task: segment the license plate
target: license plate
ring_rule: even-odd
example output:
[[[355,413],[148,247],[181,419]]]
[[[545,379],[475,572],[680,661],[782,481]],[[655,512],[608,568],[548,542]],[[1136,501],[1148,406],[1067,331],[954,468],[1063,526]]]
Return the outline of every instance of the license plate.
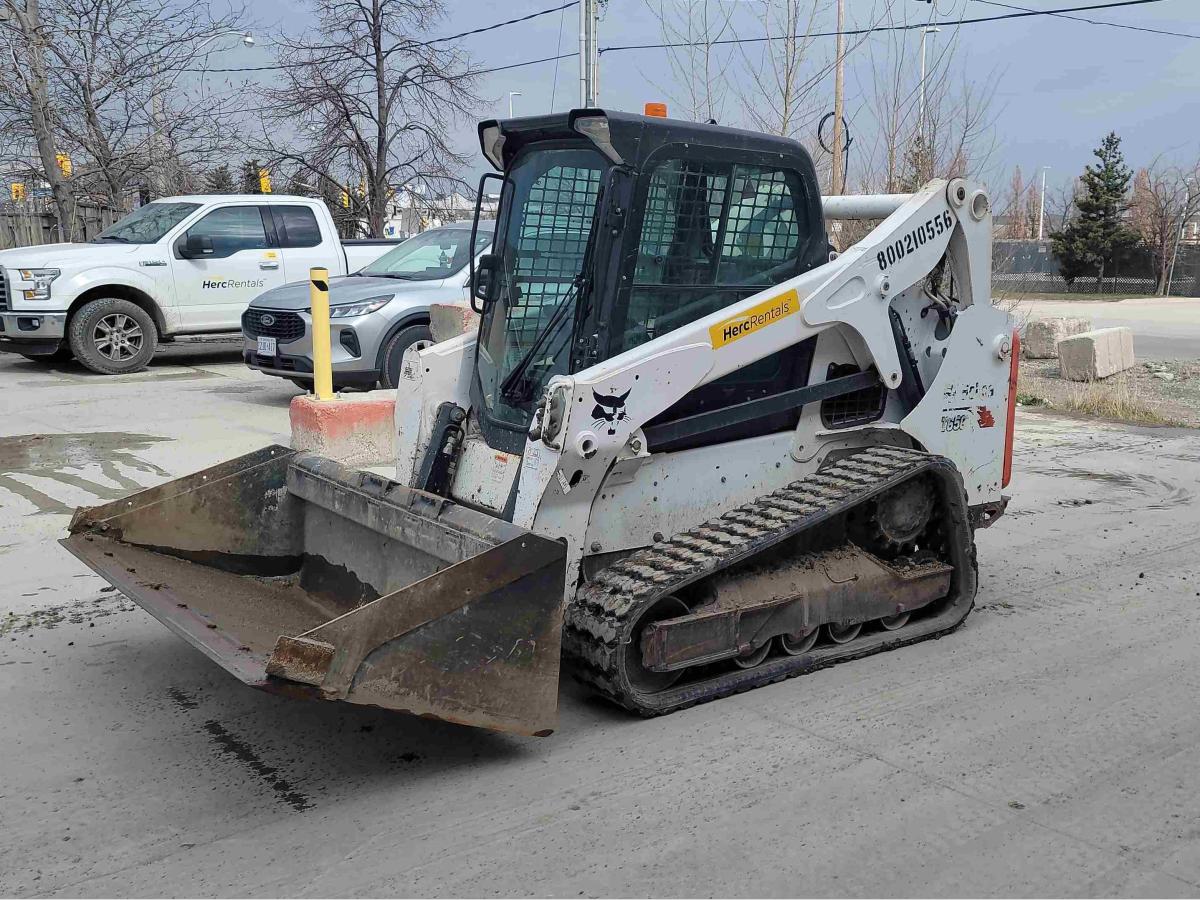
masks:
[[[277,353],[277,338],[273,337],[258,336],[257,341],[257,354],[267,356],[275,356]]]

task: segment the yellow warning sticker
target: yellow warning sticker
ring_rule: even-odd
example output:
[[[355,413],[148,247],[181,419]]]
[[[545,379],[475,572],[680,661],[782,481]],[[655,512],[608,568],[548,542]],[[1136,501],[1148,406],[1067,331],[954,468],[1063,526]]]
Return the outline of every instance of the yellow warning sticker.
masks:
[[[754,306],[742,314],[723,321],[710,327],[710,340],[714,349],[722,347],[797,312],[800,308],[800,303],[797,293],[793,290]]]

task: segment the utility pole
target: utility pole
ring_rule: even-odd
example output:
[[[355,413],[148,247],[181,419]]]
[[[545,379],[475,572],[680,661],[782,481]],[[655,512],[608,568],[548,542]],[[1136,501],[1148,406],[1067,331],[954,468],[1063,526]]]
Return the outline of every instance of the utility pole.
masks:
[[[599,60],[598,47],[599,0],[580,0],[580,35],[579,54],[580,76],[580,108],[596,107],[598,101]]]
[[[1045,205],[1046,185],[1046,173],[1049,167],[1044,165],[1041,169],[1041,179],[1040,202],[1038,226],[1038,239],[1040,242],[1043,238]]]
[[[837,0],[837,23],[835,71],[833,131],[830,195],[842,194],[844,156],[844,131],[843,124],[844,106],[843,102],[844,60],[845,43],[844,38],[844,8],[845,0]]]

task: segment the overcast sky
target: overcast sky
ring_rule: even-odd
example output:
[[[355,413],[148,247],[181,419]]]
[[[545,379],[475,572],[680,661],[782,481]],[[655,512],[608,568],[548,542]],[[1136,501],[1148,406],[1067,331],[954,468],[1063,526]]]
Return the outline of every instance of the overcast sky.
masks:
[[[1200,0],[1164,0],[1136,7],[1078,14],[1089,18],[1197,35],[1196,39],[1139,32],[1046,16],[961,26],[930,37],[929,58],[950,60],[944,77],[958,86],[965,78],[979,87],[994,87],[995,147],[991,168],[993,180],[1006,184],[1013,165],[1020,165],[1030,181],[1040,166],[1050,166],[1048,180],[1054,185],[1077,175],[1104,134],[1113,129],[1121,136],[1128,161],[1136,168],[1160,153],[1183,160],[1200,158]],[[558,63],[546,63],[484,76],[481,93],[487,100],[479,118],[507,115],[508,91],[522,92],[513,102],[517,115],[547,112],[577,106],[579,90],[577,58]],[[463,45],[480,67],[500,66],[577,50],[578,10],[573,8],[464,40]],[[671,89],[671,77],[664,50],[604,53],[601,60],[601,106],[639,111],[647,100],[662,100]],[[645,0],[609,0],[600,25],[600,47],[660,40],[658,25]],[[480,0],[448,0],[450,14],[437,35],[461,31],[559,5],[559,0],[514,0],[509,4]],[[847,117],[865,134],[871,128],[867,94],[869,59],[892,39],[881,35],[855,47],[848,60]],[[229,51],[222,61],[248,65],[270,61],[270,31],[294,22],[303,5],[275,0],[258,0],[252,10],[261,23],[259,47]],[[881,9],[891,4],[893,20],[919,22],[930,16],[930,5],[920,0],[846,0],[849,28],[879,22]],[[939,19],[1003,14],[1006,10],[982,0],[938,0]],[[744,38],[765,33],[752,17],[758,0],[725,0],[740,3],[737,35]],[[820,72],[833,52],[833,38],[820,38],[811,52],[810,71]],[[1049,9],[1081,5],[1089,0],[1006,0],[1022,8]],[[901,51],[917,59],[919,34],[908,34]],[[725,120],[742,125],[738,100],[727,102]],[[474,150],[473,126],[461,128],[464,149]],[[822,93],[832,107],[832,77],[826,77]],[[730,63],[730,73],[745,65],[740,55]],[[812,129],[797,136],[811,147]],[[817,28],[832,29],[833,21],[823,18]],[[665,0],[685,6],[695,0]]]

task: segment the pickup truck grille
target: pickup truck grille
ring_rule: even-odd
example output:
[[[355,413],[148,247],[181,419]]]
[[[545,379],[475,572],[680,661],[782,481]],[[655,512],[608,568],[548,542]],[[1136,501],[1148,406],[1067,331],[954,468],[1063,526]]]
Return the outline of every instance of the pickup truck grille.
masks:
[[[7,311],[9,308],[9,288],[3,266],[0,266],[0,311]]]
[[[250,337],[275,337],[282,341],[290,341],[302,336],[305,331],[304,321],[297,313],[286,311],[250,309],[243,314],[242,325],[244,334]]]

